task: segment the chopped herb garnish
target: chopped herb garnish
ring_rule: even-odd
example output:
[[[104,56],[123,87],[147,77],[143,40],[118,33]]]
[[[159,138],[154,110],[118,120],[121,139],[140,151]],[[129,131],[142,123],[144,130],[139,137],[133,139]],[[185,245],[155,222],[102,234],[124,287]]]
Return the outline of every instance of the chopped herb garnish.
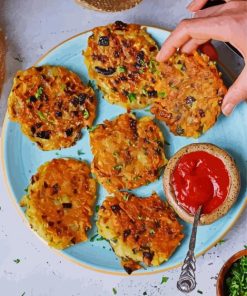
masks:
[[[43,112],[39,111],[38,110],[37,114],[41,120],[46,121],[47,121],[47,119]]]
[[[78,150],[77,153],[79,155],[84,155],[85,154],[82,150]]]
[[[150,229],[149,232],[152,236],[153,235],[155,234],[155,230],[154,229]]]
[[[227,277],[225,281],[227,290],[227,295],[232,296],[243,296],[247,295],[247,256],[243,256],[243,257],[234,263],[233,264],[230,269]]]
[[[123,167],[124,166],[120,164],[115,166],[114,165],[113,169],[118,171],[122,171],[121,170]]]
[[[244,248],[247,249],[247,245],[244,245]]]
[[[88,119],[89,117],[89,112],[86,108],[84,111],[84,114],[83,115],[84,119]]]
[[[197,290],[197,293],[202,294],[204,293],[200,290]]]
[[[20,263],[20,259],[16,259],[14,260],[13,260],[16,264]]]
[[[155,60],[151,60],[149,63],[149,71],[150,69],[151,73],[153,73],[153,74],[157,72],[156,65],[157,67],[157,62]]]
[[[142,94],[147,96],[148,94],[147,90],[144,88],[142,90]]]
[[[98,205],[96,205],[95,210],[97,213],[99,210],[100,206]]]
[[[28,187],[23,190],[27,193],[28,191]]]
[[[167,95],[166,92],[158,92],[158,96],[161,98],[167,97],[165,96]]]
[[[218,242],[216,245],[217,247],[217,245],[221,245],[227,241],[227,239],[223,239],[219,241]]]
[[[62,84],[61,86],[61,90],[64,91],[66,90],[66,84]]]
[[[134,93],[128,93],[128,95],[127,95],[130,102],[134,102],[136,99],[136,94]]]
[[[116,288],[113,288],[112,290],[114,295],[118,294],[117,293],[117,292]]]
[[[94,234],[96,235],[93,235],[90,239],[91,242],[95,241],[95,240],[98,235],[99,234]]]
[[[99,125],[94,125],[96,126],[88,127],[88,131],[90,132],[93,132]]]
[[[181,63],[177,63],[179,64],[175,64],[175,68],[179,69],[178,70],[183,72],[186,71],[186,67],[185,64]]]
[[[163,166],[159,168],[157,173],[159,177],[160,177],[163,171],[164,167],[165,166]]]
[[[90,79],[88,82],[88,86],[92,88],[94,88],[94,85],[92,81]]]
[[[124,202],[125,201],[128,201],[129,197],[128,193],[127,195],[126,193],[123,197]]]
[[[126,67],[124,66],[119,66],[117,69],[119,73],[122,73],[126,72]]]
[[[161,284],[163,284],[167,282],[169,278],[164,276],[163,275],[161,282]]]
[[[36,93],[35,92],[35,96],[37,99],[41,99],[40,98],[43,92],[43,87],[39,87]]]
[[[101,241],[106,239],[104,238],[101,236],[97,238],[96,241]]]

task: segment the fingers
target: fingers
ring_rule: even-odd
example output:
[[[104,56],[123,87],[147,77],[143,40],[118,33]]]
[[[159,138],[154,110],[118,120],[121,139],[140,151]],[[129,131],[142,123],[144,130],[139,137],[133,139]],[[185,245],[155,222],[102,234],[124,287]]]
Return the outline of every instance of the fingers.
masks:
[[[200,45],[204,44],[207,40],[201,39],[190,39],[189,41],[182,46],[181,51],[188,54],[192,53],[193,51],[197,49]]]
[[[204,42],[209,41],[207,40],[213,39],[221,41],[229,41],[231,37],[231,26],[225,26],[225,21],[226,21],[224,16],[219,16],[215,17],[214,16],[206,18],[198,18],[186,20],[182,21],[178,26],[171,34],[168,38],[164,43],[159,53],[156,58],[159,62],[168,60],[171,55],[179,48],[180,48],[191,39],[201,40],[205,40]]]
[[[224,10],[226,9],[226,5],[224,4],[220,5],[219,5],[207,8],[207,9],[196,11],[194,14],[194,18],[206,17],[211,16],[215,14],[219,14]]]
[[[247,99],[247,87],[246,83],[247,77],[247,66],[246,66],[238,78],[235,82],[229,89],[227,93],[224,98],[222,106],[222,111],[224,115],[229,116],[232,112],[236,106],[237,104],[246,99]]]
[[[195,12],[203,8],[204,6],[208,1],[209,0],[193,0],[187,7],[188,10],[192,12]]]

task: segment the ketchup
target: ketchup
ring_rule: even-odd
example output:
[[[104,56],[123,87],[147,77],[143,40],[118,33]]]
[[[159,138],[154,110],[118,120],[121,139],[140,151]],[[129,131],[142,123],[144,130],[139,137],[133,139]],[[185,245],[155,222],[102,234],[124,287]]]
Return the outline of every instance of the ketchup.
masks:
[[[203,214],[209,214],[219,207],[224,201],[228,193],[229,183],[229,175],[223,162],[218,158],[204,151],[197,151],[186,154],[179,159],[177,165],[172,174],[172,184],[175,196],[179,205],[183,207],[188,213],[194,215],[201,204],[203,206],[202,211]]]

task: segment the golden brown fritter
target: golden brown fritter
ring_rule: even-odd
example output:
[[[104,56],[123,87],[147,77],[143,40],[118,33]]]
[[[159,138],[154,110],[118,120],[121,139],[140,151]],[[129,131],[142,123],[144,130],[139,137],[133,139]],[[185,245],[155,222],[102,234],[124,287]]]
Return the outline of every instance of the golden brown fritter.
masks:
[[[116,255],[121,258],[121,262],[126,271],[130,274],[134,270],[141,268],[140,262],[150,266],[157,266],[168,260],[180,243],[184,236],[182,232],[183,227],[179,224],[173,211],[155,192],[149,198],[140,198],[126,192],[118,192],[112,197],[107,197],[99,209],[97,225],[99,234],[109,241]]]
[[[158,52],[158,48],[155,42],[146,31],[147,30],[139,25],[131,24],[126,24],[117,20],[115,23],[106,26],[98,27],[93,29],[93,34],[89,37],[87,50],[84,52],[85,62],[88,68],[89,76],[96,81],[96,83],[103,93],[105,98],[112,104],[117,104],[129,109],[136,109],[143,108],[152,103],[155,98],[159,97],[164,97],[165,93],[162,90],[161,84],[159,90],[156,87],[160,74],[157,63],[155,58]]]
[[[90,218],[93,213],[93,208],[96,198],[96,181],[90,177],[90,169],[86,163],[72,159],[55,159],[46,163],[39,168],[37,173],[31,179],[31,184],[29,185],[27,193],[20,202],[21,206],[26,207],[25,213],[31,226],[41,237],[47,241],[49,245],[58,249],[63,249],[80,242],[87,240],[86,232],[91,228]]]
[[[154,181],[159,177],[167,161],[165,157],[164,148],[164,139],[160,130],[150,117],[144,117],[138,120],[133,113],[127,113],[119,116],[111,121],[107,120],[102,124],[98,125],[94,130],[90,132],[90,139],[91,149],[94,156],[92,164],[92,173],[94,173],[98,181],[110,192],[122,189],[133,189]]]
[[[91,126],[95,117],[96,107],[97,102],[93,91],[90,87],[86,87],[78,76],[74,73],[61,66],[43,66],[39,67],[33,67],[26,70],[17,72],[9,98],[8,105],[8,112],[11,120],[20,123],[23,133],[32,141],[36,142],[42,150],[49,150],[65,148],[74,145],[77,140],[81,137],[81,129],[86,126]]]
[[[191,137],[197,137],[204,133],[214,125],[221,111],[221,105],[226,89],[214,62],[210,61],[206,55],[196,52],[192,55],[180,54],[174,54],[167,63],[162,63],[160,66],[163,78],[159,83],[166,84],[167,96],[163,99],[157,98],[150,111],[159,119],[165,122],[170,129],[170,131],[176,135]]]

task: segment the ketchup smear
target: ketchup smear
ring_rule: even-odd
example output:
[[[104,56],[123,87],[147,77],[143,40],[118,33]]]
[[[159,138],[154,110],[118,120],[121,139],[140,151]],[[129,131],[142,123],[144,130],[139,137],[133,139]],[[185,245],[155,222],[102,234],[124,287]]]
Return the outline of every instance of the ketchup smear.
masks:
[[[180,158],[172,175],[172,184],[177,201],[187,212],[194,215],[201,204],[203,206],[202,211],[203,214],[208,214],[212,212],[222,204],[228,194],[229,182],[229,175],[223,162],[218,158],[204,151],[199,151],[195,152],[192,152],[185,155]]]

